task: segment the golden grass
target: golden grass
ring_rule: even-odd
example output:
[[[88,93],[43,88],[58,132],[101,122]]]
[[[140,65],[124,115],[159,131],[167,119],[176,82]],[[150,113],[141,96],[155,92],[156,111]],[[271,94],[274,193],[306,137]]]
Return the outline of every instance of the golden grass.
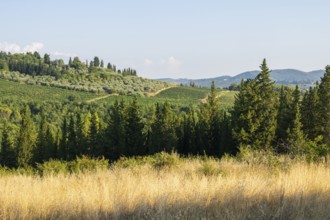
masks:
[[[301,162],[295,163],[285,170],[271,169],[264,165],[250,165],[228,160],[218,161],[214,160],[204,161],[196,159],[181,160],[175,167],[156,169],[149,165],[143,165],[131,168],[123,168],[113,166],[110,170],[84,174],[49,176],[42,177],[13,175],[0,177],[0,219],[6,219],[330,219],[330,168],[323,164],[308,164]]]

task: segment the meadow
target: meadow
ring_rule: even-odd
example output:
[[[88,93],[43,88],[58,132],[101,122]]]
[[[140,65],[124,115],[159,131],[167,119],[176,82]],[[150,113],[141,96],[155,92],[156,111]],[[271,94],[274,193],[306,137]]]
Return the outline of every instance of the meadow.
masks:
[[[0,218],[5,219],[330,219],[330,181],[329,162],[308,163],[303,160],[272,156],[256,155],[239,156],[235,158],[225,157],[221,160],[205,157],[180,158],[175,154],[167,154],[161,153],[154,156],[139,158],[124,158],[106,168],[101,168],[93,170],[73,173],[60,172],[56,174],[44,173],[44,175],[2,174],[0,181]]]

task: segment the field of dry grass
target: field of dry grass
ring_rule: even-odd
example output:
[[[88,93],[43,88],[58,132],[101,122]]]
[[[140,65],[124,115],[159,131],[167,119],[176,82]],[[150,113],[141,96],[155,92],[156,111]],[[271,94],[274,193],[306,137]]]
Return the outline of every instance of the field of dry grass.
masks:
[[[250,164],[233,160],[225,160],[219,161],[210,159],[205,160],[195,159],[181,159],[172,166],[157,167],[146,164],[125,168],[119,165],[113,166],[108,170],[79,174],[48,176],[5,175],[0,178],[0,219],[6,219],[330,219],[330,169],[329,164],[308,164],[304,162],[293,162],[283,167],[277,167],[259,164]]]

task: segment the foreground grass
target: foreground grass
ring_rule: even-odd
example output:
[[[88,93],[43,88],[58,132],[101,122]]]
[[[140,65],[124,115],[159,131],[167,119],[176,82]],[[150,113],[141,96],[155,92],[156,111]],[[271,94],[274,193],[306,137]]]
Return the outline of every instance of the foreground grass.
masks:
[[[95,172],[90,172],[71,174],[48,175],[41,177],[37,175],[5,175],[0,178],[0,219],[6,219],[139,219],[330,219],[330,178],[329,163],[311,164],[303,162],[286,162],[276,165],[257,163],[252,164],[231,159],[218,160],[207,158],[178,159],[175,155],[169,160],[155,160],[151,162],[140,160],[123,159],[108,169],[101,169]]]

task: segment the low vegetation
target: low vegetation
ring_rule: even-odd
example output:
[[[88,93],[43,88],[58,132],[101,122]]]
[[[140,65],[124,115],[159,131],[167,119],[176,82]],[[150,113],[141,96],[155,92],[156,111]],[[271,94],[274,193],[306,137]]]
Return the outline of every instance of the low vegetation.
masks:
[[[134,158],[123,158],[105,169],[106,161],[96,162],[85,158],[71,165],[64,162],[49,162],[40,169],[48,172],[24,175],[20,174],[2,175],[0,179],[0,217],[4,219],[119,219],[127,218],[132,219],[328,219],[330,204],[330,183],[329,162],[309,163],[299,158],[292,159],[282,156],[268,155],[264,160],[265,153],[253,152],[255,156],[259,157],[260,161],[267,161],[270,156],[277,162],[270,164],[250,161],[248,153],[237,158],[225,157],[221,160],[207,157],[197,157],[181,158],[176,154],[159,153],[154,156]],[[84,168],[83,172],[77,172],[69,166],[74,167]],[[49,172],[60,168],[62,172]]]

